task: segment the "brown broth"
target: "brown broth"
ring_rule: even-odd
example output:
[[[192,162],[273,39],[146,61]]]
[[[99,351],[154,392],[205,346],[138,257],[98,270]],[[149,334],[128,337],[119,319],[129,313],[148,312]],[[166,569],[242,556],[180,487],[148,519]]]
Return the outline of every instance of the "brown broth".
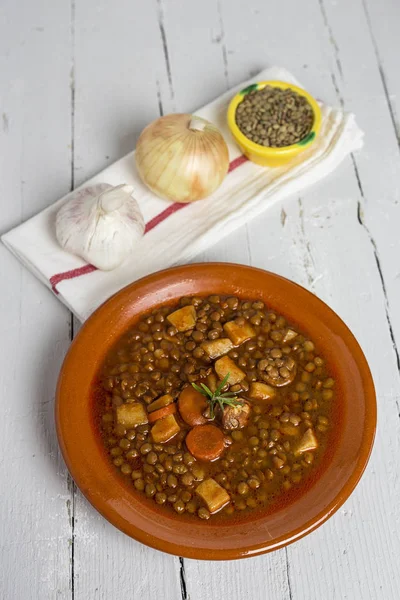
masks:
[[[157,510],[167,511],[187,521],[197,517],[199,510],[207,507],[194,491],[201,481],[193,481],[193,485],[182,485],[184,473],[191,473],[194,465],[202,467],[206,478],[213,478],[228,492],[231,503],[209,518],[213,524],[254,519],[289,504],[312,485],[329,464],[339,432],[342,417],[336,382],[330,387],[335,374],[327,356],[318,356],[316,345],[294,325],[273,311],[260,307],[259,301],[237,299],[237,306],[232,298],[219,297],[219,302],[213,296],[206,298],[184,298],[174,305],[157,308],[145,315],[120,338],[109,353],[98,375],[98,382],[95,387],[95,427],[99,432],[104,450],[133,493]],[[177,411],[174,416],[180,427],[179,434],[165,444],[154,445],[150,431],[152,426],[141,425],[128,431],[115,421],[116,405],[140,402],[146,407],[163,394],[169,393],[176,399],[184,386],[203,381],[214,371],[214,360],[194,356],[203,342],[194,332],[202,332],[206,340],[210,331],[218,332],[218,338],[227,337],[222,324],[235,319],[242,319],[254,329],[254,337],[234,348],[231,355],[246,375],[238,396],[248,401],[252,408],[248,424],[243,428],[223,433],[233,441],[216,462],[195,461],[192,465],[185,463],[188,459],[185,438],[191,427],[184,422]],[[261,361],[270,356],[273,349],[276,356],[274,364],[286,356],[295,359],[297,370],[294,381],[283,387],[276,387],[273,401],[250,399],[248,388],[253,380],[265,382],[265,372],[257,368]],[[196,308],[196,328],[182,333],[172,330],[166,316],[181,307],[193,303]],[[292,453],[307,429],[312,429],[318,440],[318,449],[296,456]],[[147,462],[147,454],[141,454],[143,444],[150,444],[157,458],[154,465]],[[136,489],[130,470],[141,472],[145,490]],[[158,496],[148,497],[154,491],[152,486],[158,487],[156,494],[164,494],[171,499],[160,505],[153,500]],[[286,343],[280,339],[289,328],[298,333],[294,339]],[[299,434],[294,436],[283,433],[285,424],[298,428]],[[168,484],[168,475],[173,475],[178,482],[175,488]],[[238,485],[244,483],[249,487],[242,496],[238,492]],[[178,464],[188,469],[183,473],[176,473]],[[222,429],[219,418],[214,422]],[[299,424],[286,423],[287,418]]]

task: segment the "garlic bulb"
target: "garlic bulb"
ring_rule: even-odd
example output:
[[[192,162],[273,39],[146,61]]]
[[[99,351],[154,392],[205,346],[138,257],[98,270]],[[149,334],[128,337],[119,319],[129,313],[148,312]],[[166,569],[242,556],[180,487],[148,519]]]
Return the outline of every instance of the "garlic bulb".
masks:
[[[229,160],[228,148],[222,135],[216,127],[205,119],[188,114],[171,114],[158,119],[146,127],[141,134],[138,141],[135,154],[136,165],[140,176],[144,183],[157,195],[175,202],[186,203],[205,198],[217,189],[222,182],[228,170]]]
[[[127,185],[121,185],[114,187],[108,184],[98,184],[74,192],[71,197],[61,208],[57,214],[56,221],[56,237],[61,246],[66,250],[81,257],[91,264],[102,270],[111,270],[119,266],[132,251],[136,243],[143,235],[145,226],[142,214],[136,201],[131,195],[134,187]]]

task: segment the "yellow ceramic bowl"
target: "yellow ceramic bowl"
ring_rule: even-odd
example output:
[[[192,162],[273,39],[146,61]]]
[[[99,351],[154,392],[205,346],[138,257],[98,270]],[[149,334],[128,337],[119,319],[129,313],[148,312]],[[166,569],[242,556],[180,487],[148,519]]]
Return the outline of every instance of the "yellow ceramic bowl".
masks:
[[[314,98],[304,90],[294,85],[280,81],[262,81],[248,86],[233,97],[229,105],[227,116],[229,127],[234,138],[245,156],[252,161],[263,166],[280,166],[292,160],[312,144],[319,132],[321,123],[321,112],[318,104]],[[254,142],[249,139],[241,132],[236,123],[235,116],[236,110],[238,106],[249,92],[262,89],[267,85],[284,89],[290,89],[307,99],[312,108],[314,116],[313,126],[309,134],[300,141],[293,145],[282,147],[265,147]]]

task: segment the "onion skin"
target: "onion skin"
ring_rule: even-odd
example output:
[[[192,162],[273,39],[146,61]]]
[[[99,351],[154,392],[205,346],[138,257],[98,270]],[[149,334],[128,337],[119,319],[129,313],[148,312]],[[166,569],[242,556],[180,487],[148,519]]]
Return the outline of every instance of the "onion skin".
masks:
[[[161,117],[150,124],[142,131],[138,141],[135,154],[136,166],[141,179],[156,195],[174,202],[187,203],[202,199],[212,194],[220,185],[228,172],[229,164],[229,155],[226,143],[222,135],[216,127],[204,119],[200,119],[189,114],[172,114]],[[197,122],[200,128],[193,129],[189,128],[193,121]]]

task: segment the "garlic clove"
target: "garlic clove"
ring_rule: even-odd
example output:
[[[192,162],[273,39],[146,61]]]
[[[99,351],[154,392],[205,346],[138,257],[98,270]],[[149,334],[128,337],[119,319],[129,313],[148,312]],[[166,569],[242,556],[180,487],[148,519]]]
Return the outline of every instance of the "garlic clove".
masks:
[[[131,196],[133,190],[133,186],[123,184],[113,188],[110,190],[106,190],[100,194],[98,199],[99,205],[103,210],[103,211],[107,213],[111,212],[120,208],[125,200],[125,194]]]
[[[145,226],[143,217],[136,201],[131,195],[134,187],[124,184],[116,187],[106,184],[98,184],[73,193],[69,200],[61,207],[56,218],[56,236],[61,246],[66,250],[81,257],[101,270],[111,270],[119,266],[133,250],[135,246],[144,233]]]

